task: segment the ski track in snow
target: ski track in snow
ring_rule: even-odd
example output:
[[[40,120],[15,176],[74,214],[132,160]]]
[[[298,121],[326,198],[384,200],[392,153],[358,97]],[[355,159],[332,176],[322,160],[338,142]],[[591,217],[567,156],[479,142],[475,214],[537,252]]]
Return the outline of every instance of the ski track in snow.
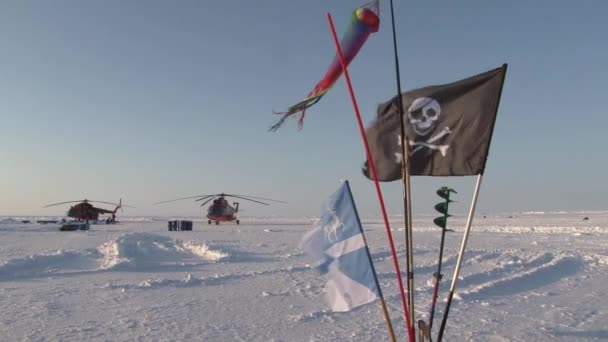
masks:
[[[126,290],[127,289],[157,289],[163,287],[183,287],[224,285],[229,282],[242,281],[248,278],[270,276],[272,277],[282,273],[290,275],[296,272],[310,271],[310,267],[287,267],[283,269],[272,269],[265,271],[254,271],[241,273],[237,274],[233,273],[223,274],[217,274],[210,277],[198,278],[193,277],[190,273],[183,279],[147,279],[135,285],[131,284],[118,285],[116,284],[107,284],[105,288]],[[300,285],[297,282],[293,285]],[[266,296],[271,294],[265,293]]]
[[[13,340],[104,340],[307,341],[315,340],[364,341],[388,340],[378,305],[366,305],[345,314],[329,311],[324,299],[324,278],[309,264],[311,260],[296,247],[303,233],[310,228],[309,219],[294,220],[295,224],[285,225],[273,221],[270,227],[252,225],[207,227],[204,221],[191,232],[162,232],[166,224],[157,219],[134,219],[127,224],[112,226],[95,226],[88,232],[57,232],[52,225],[23,224],[18,219],[0,218],[0,231],[4,235],[0,248],[0,335]],[[492,218],[487,225],[476,226],[465,255],[446,331],[446,341],[527,341],[531,340],[576,341],[608,340],[608,313],[603,282],[608,281],[608,215],[592,225],[567,216],[542,224],[537,220],[544,215],[536,213],[522,218]],[[417,319],[427,319],[433,285],[433,274],[437,268],[439,234],[437,229],[420,225],[415,231],[414,269]],[[368,243],[398,338],[405,339],[400,298],[392,258],[381,223],[365,225]],[[455,265],[462,231],[448,232],[442,265],[442,277],[434,327],[439,327],[447,292]],[[395,239],[402,275],[405,279],[405,247],[400,233]]]
[[[473,274],[464,277],[460,281],[460,287],[459,296],[464,299],[474,295],[477,300],[485,295],[510,296],[522,292],[527,292],[536,288],[573,276],[584,266],[584,262],[580,258],[569,256],[555,256],[549,253],[527,260],[522,260],[515,256],[512,261],[505,263],[501,261],[491,270]]]

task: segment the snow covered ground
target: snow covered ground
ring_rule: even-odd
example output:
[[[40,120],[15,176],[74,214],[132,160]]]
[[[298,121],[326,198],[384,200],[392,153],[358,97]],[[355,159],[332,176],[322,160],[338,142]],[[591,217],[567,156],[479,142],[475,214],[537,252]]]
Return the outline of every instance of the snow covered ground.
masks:
[[[176,218],[139,218],[119,217],[122,223],[115,225],[92,225],[90,231],[58,232],[59,224],[20,223],[25,219],[33,220],[50,218],[0,217],[0,341],[192,341],[389,341],[378,301],[345,313],[330,312],[322,294],[325,279],[309,266],[310,259],[297,248],[301,238],[315,218],[241,218],[241,224],[208,225],[200,218],[195,218],[193,231],[167,231],[167,220]],[[522,213],[476,217],[443,341],[608,341],[608,212],[579,212],[575,213]],[[414,219],[416,319],[427,319],[432,290],[432,274],[436,271],[440,233],[432,224],[432,216],[421,216]],[[384,226],[379,218],[364,221],[365,232],[398,339],[407,341],[399,292]],[[447,225],[456,230],[447,234],[444,256],[443,279],[433,332],[436,337],[456,259],[465,218],[453,217]],[[404,232],[400,220],[395,217],[392,228],[403,276],[405,265]]]

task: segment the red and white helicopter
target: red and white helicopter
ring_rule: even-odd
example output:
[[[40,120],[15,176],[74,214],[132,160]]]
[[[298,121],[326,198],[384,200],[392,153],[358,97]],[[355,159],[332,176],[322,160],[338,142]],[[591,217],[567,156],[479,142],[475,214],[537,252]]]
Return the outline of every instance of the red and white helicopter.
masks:
[[[209,202],[213,201],[211,206],[208,207],[206,217],[208,220],[208,224],[212,224],[212,220],[217,225],[221,222],[235,221],[237,225],[241,223],[236,215],[239,210],[239,202],[233,202],[231,206],[226,199],[226,197],[232,197],[246,200],[265,205],[269,205],[269,204],[253,199],[257,199],[282,203],[288,203],[286,202],[280,201],[267,198],[222,193],[218,194],[204,195],[188,197],[165,201],[154,203],[158,204],[187,199],[197,199],[194,201],[205,201],[200,204],[203,206]]]

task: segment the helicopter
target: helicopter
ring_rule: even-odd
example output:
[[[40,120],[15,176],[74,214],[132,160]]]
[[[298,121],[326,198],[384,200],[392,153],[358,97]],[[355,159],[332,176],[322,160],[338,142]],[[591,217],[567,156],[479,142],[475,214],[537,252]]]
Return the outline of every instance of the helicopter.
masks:
[[[241,223],[236,215],[239,210],[239,202],[233,202],[231,207],[226,197],[232,197],[246,200],[265,205],[270,205],[253,199],[257,199],[282,203],[288,203],[281,201],[259,197],[240,195],[221,193],[218,194],[202,195],[182,198],[154,203],[158,204],[187,199],[197,199],[194,201],[199,201],[206,200],[200,204],[203,206],[212,200],[213,202],[208,208],[206,217],[210,225],[213,221],[217,226],[221,222],[235,221],[237,225]]]
[[[127,207],[134,208],[127,205],[122,205],[122,199],[120,199],[118,204],[109,202],[96,201],[85,199],[84,200],[70,201],[46,205],[45,207],[49,207],[63,204],[80,202],[75,205],[70,207],[66,216],[74,218],[78,221],[97,221],[100,214],[111,214],[111,218],[106,219],[106,223],[115,223],[116,211],[120,208],[123,213],[122,207]],[[113,210],[109,210],[101,208],[94,207],[90,202],[102,203],[107,204],[115,205],[117,207]]]

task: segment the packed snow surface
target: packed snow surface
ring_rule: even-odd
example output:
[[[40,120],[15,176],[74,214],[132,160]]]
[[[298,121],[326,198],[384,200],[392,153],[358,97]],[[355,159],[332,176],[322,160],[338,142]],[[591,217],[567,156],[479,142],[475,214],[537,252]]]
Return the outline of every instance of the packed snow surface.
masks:
[[[37,224],[35,220],[50,220],[58,218],[3,216],[0,222],[0,341],[380,341],[389,339],[378,301],[344,313],[331,312],[323,296],[325,280],[311,265],[312,260],[297,247],[301,238],[316,218],[242,217],[240,226],[230,222],[211,226],[201,218],[186,218],[194,221],[193,231],[167,231],[167,221],[181,218],[143,217],[119,217],[120,223],[113,225],[92,225],[89,231],[60,232],[57,224]],[[475,218],[443,341],[608,341],[608,212],[524,212]],[[415,305],[416,319],[428,319],[433,287],[433,273],[437,270],[440,232],[432,223],[432,216],[421,216],[414,219]],[[364,231],[398,340],[407,340],[398,283],[384,225],[379,218],[364,218]],[[456,231],[447,233],[442,269],[443,275],[433,330],[436,339],[463,232],[465,217],[456,216],[448,219],[448,227]],[[391,226],[402,275],[406,275],[403,220],[394,216]]]

